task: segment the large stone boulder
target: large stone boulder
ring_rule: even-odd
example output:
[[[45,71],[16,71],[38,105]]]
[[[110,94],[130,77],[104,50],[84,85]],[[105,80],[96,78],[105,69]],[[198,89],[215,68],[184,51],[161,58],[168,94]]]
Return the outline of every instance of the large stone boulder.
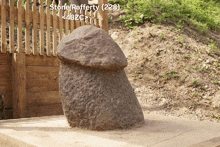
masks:
[[[120,48],[108,34],[108,33],[101,29],[90,25],[82,26],[74,30],[71,34],[64,37],[62,39],[58,46],[57,54],[60,60],[59,85],[59,90],[64,113],[71,127],[79,127],[94,130],[107,130],[127,128],[144,123],[144,118],[142,110],[134,92],[125,74],[124,69],[127,65],[127,59]]]

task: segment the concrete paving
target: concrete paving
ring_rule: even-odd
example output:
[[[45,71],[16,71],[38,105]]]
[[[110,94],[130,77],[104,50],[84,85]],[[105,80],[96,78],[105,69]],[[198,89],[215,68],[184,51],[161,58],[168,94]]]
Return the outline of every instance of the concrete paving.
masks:
[[[101,131],[102,132],[96,131],[85,130],[77,128],[70,128],[64,116],[35,117],[31,118],[7,120],[0,120],[0,147],[188,147],[186,146],[195,147],[220,147],[220,124],[211,122],[204,122],[192,120],[183,119],[175,117],[147,114],[145,114],[145,125],[127,130]]]

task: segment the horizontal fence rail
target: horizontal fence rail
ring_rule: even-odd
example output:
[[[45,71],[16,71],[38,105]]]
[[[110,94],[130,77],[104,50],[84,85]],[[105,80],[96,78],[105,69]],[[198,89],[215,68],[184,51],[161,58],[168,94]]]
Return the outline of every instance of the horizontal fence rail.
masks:
[[[65,10],[64,15],[61,9],[60,11],[53,9],[52,11],[50,5],[51,5],[49,0],[46,1],[46,7],[44,7],[45,3],[41,0],[37,4],[36,0],[29,2],[29,0],[26,0],[25,5],[22,6],[21,0],[17,0],[17,6],[14,6],[14,0],[9,0],[9,4],[5,4],[5,0],[2,0],[0,4],[1,31],[1,52],[5,54],[7,50],[11,53],[20,53],[25,52],[25,54],[42,55],[46,54],[48,56],[56,56],[57,46],[63,36],[68,34],[80,26],[87,25],[91,25],[107,30],[105,25],[108,25],[108,20],[106,16],[107,12],[101,10],[92,12],[94,11],[78,10]],[[73,11],[78,15],[82,15],[88,17],[87,19],[79,20],[71,20],[71,17],[73,17]],[[107,0],[99,0],[99,6],[107,2]],[[54,5],[62,7],[62,3],[56,4],[54,0],[52,3],[53,7]],[[17,38],[15,35],[15,31],[17,31]],[[9,35],[7,40],[7,30]],[[107,20],[103,21],[105,17]],[[100,18],[96,17],[100,15]],[[17,42],[17,45],[13,44]],[[29,6],[32,5],[32,7]]]

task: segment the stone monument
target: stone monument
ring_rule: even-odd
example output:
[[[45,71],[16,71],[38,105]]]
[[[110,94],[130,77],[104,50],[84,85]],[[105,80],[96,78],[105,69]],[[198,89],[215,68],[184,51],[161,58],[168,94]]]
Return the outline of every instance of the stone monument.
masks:
[[[62,38],[62,39],[58,46],[57,54],[60,60],[59,85],[59,89],[63,110],[68,122],[71,127],[77,127],[95,130],[103,130],[122,129],[129,128],[133,126],[144,124],[144,118],[142,110],[134,91],[130,84],[124,71],[124,69],[127,65],[127,60],[124,54],[120,48],[107,32],[99,28],[89,25],[85,25],[76,29],[70,34]]]

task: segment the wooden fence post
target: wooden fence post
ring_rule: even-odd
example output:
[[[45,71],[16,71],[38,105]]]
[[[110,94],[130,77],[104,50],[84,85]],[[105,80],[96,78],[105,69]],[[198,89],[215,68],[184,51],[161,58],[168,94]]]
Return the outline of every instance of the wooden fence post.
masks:
[[[14,53],[12,59],[12,65],[13,71],[12,69],[13,79],[13,114],[13,118],[25,118],[27,114],[27,110],[26,89],[26,57],[25,53]]]
[[[109,33],[108,28],[108,10],[103,11],[102,8],[102,7],[105,8],[106,7],[105,4],[108,4],[108,0],[98,0],[99,12],[99,24],[100,28],[105,30],[105,32],[106,30],[108,34]]]

